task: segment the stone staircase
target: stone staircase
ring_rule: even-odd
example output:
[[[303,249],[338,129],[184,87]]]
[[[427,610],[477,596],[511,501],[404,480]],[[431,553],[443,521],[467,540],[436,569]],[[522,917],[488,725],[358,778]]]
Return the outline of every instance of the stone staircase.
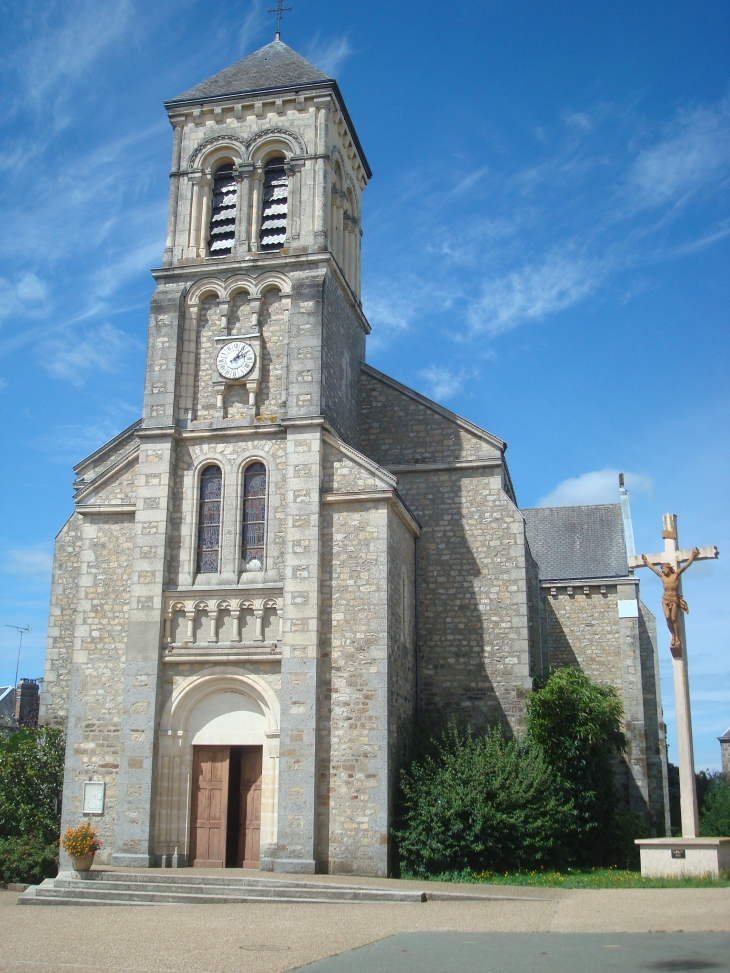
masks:
[[[194,869],[138,872],[110,869],[85,872],[63,871],[54,879],[46,879],[40,886],[30,886],[19,896],[18,903],[22,905],[175,905],[266,902],[275,903],[422,903],[431,900],[473,901],[478,900],[516,898],[511,896],[400,887],[392,882],[383,887],[367,884],[358,885],[289,876],[266,878],[259,874],[230,876],[202,874]]]

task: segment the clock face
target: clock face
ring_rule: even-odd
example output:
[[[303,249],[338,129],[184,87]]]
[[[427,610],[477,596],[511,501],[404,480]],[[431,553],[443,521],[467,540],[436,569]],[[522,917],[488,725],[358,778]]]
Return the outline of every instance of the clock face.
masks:
[[[217,368],[221,376],[228,379],[240,379],[249,373],[254,365],[256,358],[253,348],[247,343],[243,341],[231,341],[223,346],[217,356]]]

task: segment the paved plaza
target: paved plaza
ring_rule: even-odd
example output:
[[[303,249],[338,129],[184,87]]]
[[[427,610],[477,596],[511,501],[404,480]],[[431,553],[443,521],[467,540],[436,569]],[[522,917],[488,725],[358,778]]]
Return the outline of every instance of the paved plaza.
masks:
[[[415,904],[264,904],[138,907],[132,906],[84,907],[71,906],[17,907],[17,893],[0,892],[0,973],[282,973],[312,964],[309,973],[445,973],[555,973],[649,970],[667,971],[730,970],[730,889],[609,890],[601,891],[480,887],[483,893],[497,892],[510,898],[462,902],[437,901]]]

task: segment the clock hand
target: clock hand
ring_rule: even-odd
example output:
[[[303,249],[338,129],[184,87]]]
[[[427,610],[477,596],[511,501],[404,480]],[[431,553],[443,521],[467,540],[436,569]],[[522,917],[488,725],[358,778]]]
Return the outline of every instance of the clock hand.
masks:
[[[241,350],[231,359],[230,358],[229,364],[232,365],[238,362],[244,356],[244,352],[245,351]]]

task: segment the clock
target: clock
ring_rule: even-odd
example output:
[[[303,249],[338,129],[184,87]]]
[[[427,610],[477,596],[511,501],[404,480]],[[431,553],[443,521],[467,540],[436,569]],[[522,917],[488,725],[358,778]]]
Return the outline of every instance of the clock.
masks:
[[[225,344],[218,353],[216,361],[218,371],[225,379],[241,379],[253,369],[256,358],[253,348],[245,341],[235,340]]]

